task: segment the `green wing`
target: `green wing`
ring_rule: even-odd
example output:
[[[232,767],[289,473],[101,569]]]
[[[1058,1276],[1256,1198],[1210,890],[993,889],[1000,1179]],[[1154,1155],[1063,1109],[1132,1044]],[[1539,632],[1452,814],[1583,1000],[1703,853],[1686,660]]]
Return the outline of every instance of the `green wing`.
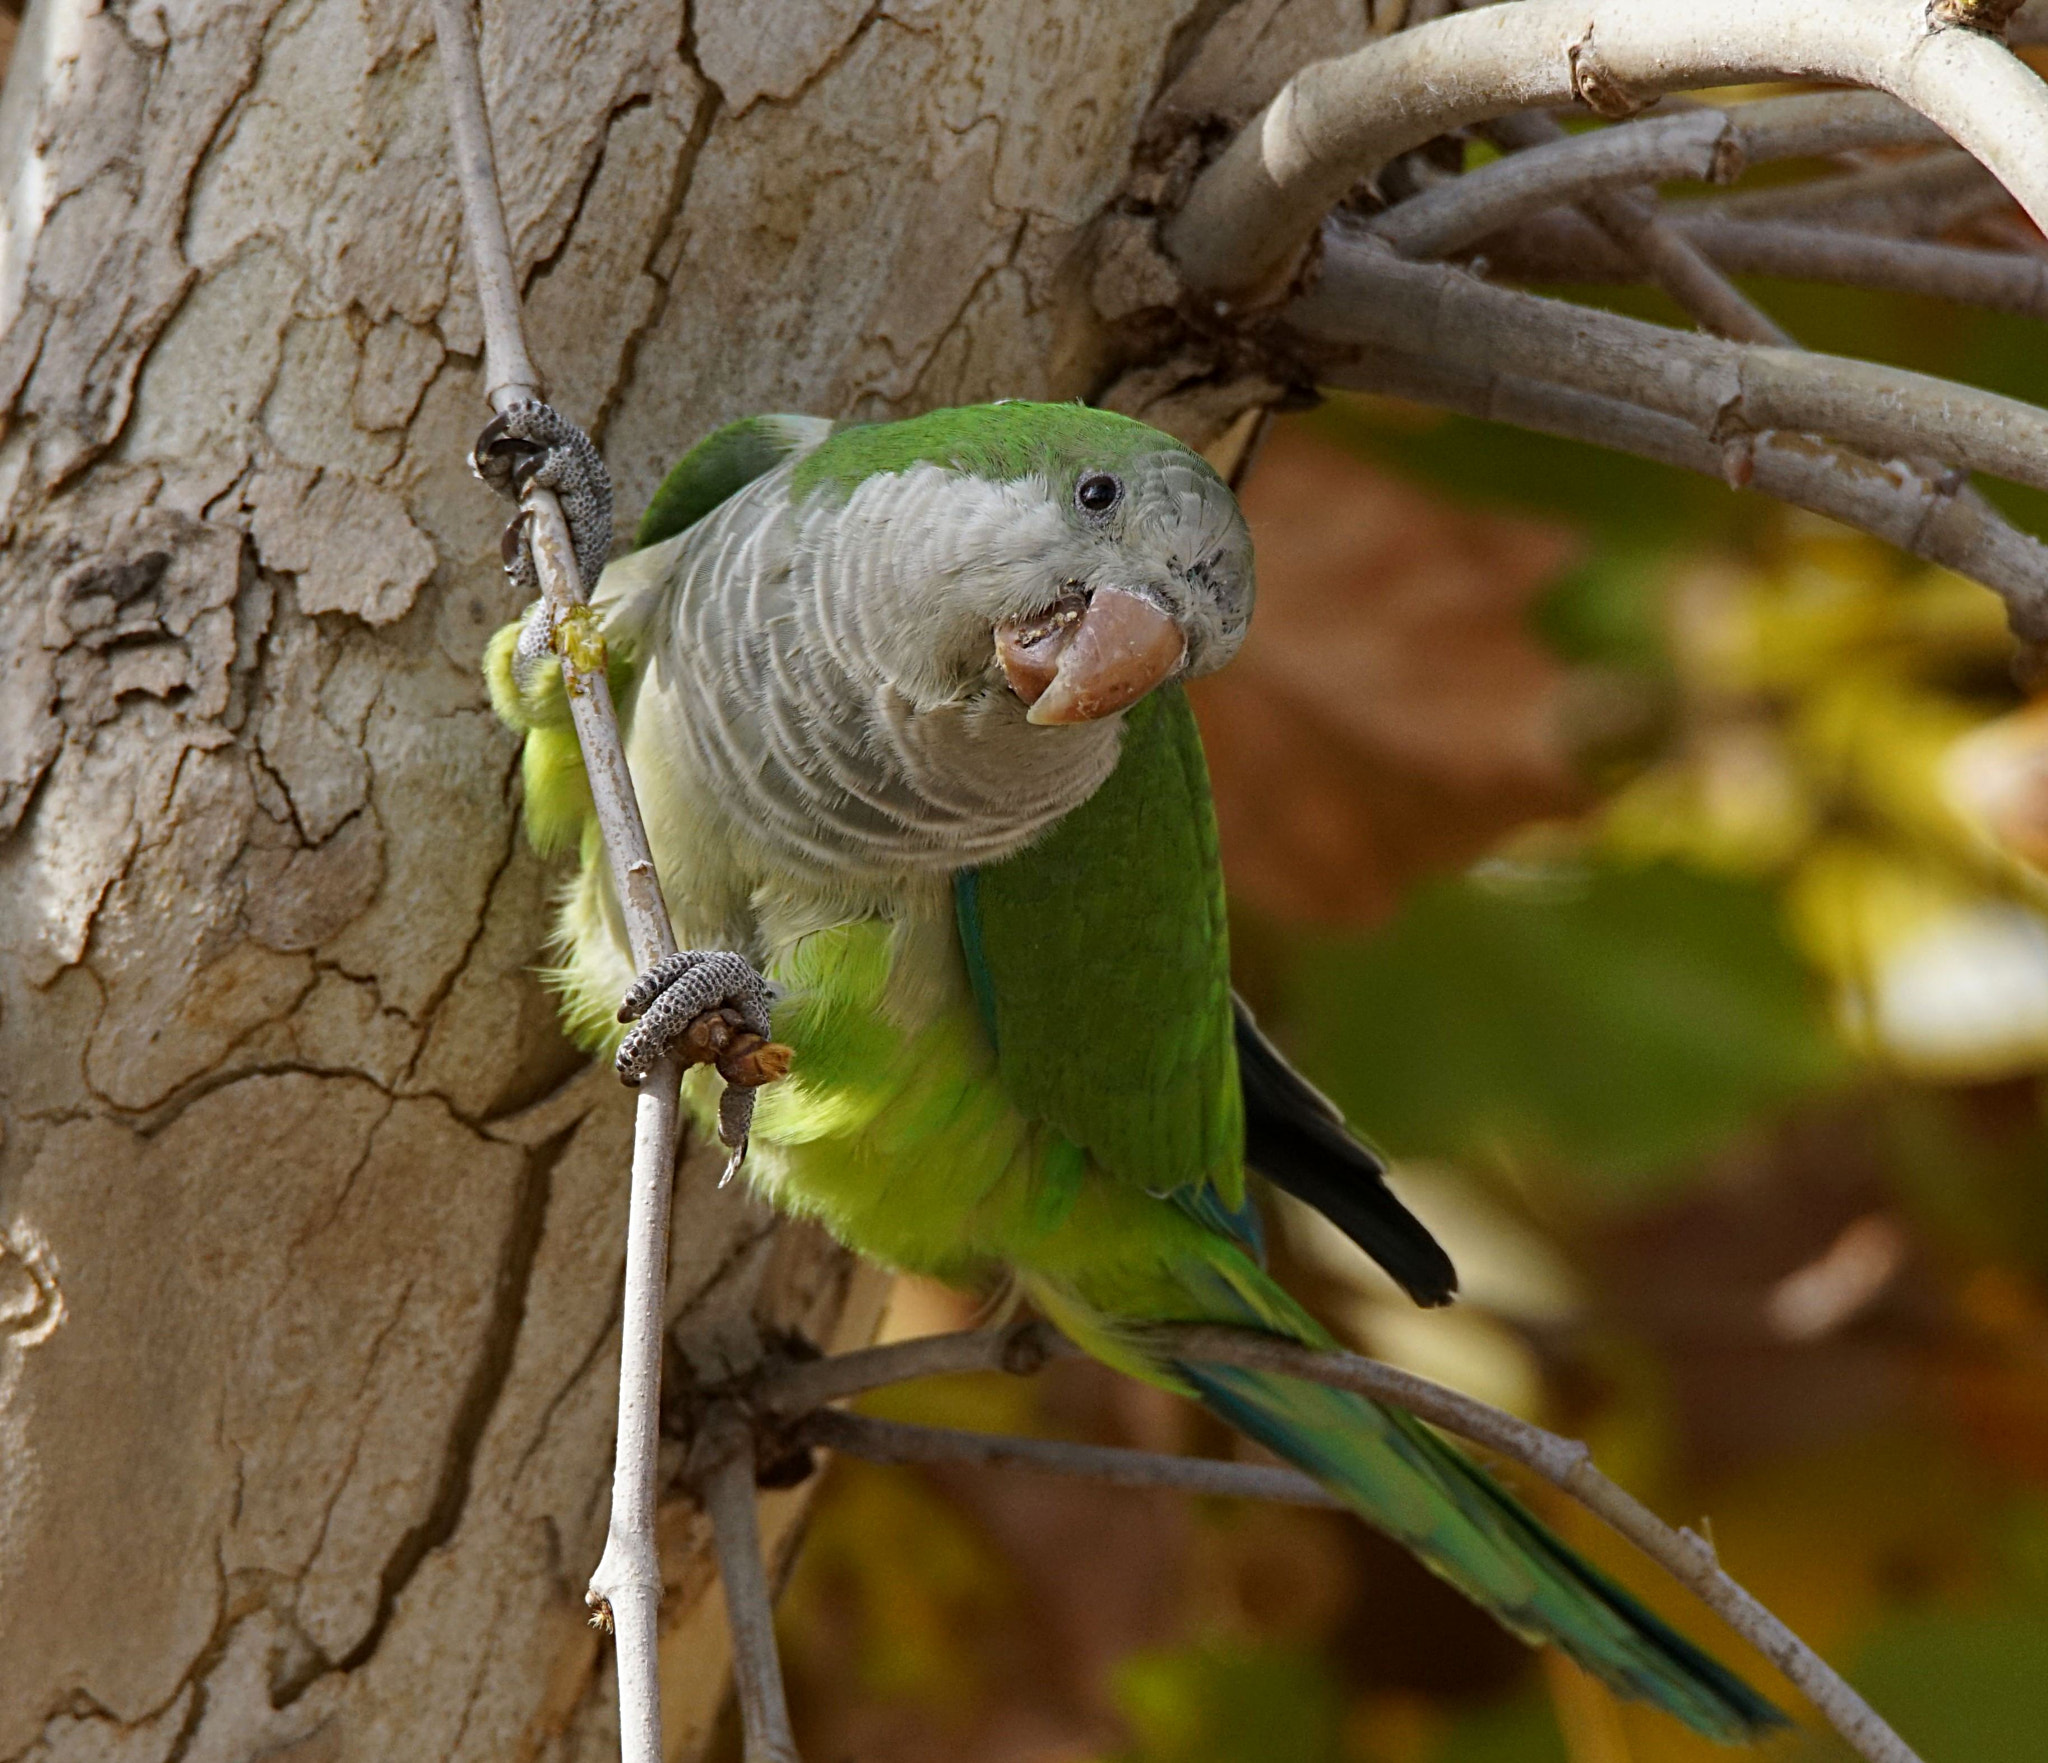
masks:
[[[1119,767],[1093,798],[1018,857],[956,877],[956,900],[970,975],[996,1047],[1000,1077],[1014,1104],[1087,1150],[1103,1169],[1158,1193],[1177,1191],[1200,1208],[1211,1195],[1230,1212],[1243,1206],[1243,1107],[1235,1053],[1224,894],[1206,765],[1193,715],[1179,687],[1158,690],[1128,713]]]
[[[635,532],[635,547],[641,550],[687,529],[741,489],[794,456],[812,451],[831,435],[834,425],[825,419],[785,414],[764,414],[733,421],[699,442],[671,469],[651,499]]]

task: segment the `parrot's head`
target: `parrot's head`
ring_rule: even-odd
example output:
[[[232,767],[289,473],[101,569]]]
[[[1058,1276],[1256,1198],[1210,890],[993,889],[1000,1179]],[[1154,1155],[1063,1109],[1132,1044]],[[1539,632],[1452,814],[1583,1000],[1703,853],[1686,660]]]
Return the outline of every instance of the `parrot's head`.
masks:
[[[890,615],[865,621],[897,690],[922,709],[973,703],[1042,728],[1112,719],[1166,680],[1207,674],[1227,663],[1241,645],[1252,606],[1254,582],[1250,536],[1231,490],[1200,455],[1156,429],[1117,414],[1077,406],[1009,401],[843,432],[818,453],[812,471],[867,469],[847,508],[875,550],[905,564],[874,588]]]
[[[824,874],[949,872],[1010,856],[1089,798],[1118,765],[1125,711],[1163,683],[1221,668],[1242,644],[1254,594],[1250,537],[1230,489],[1200,456],[1165,434],[1128,418],[1079,406],[1005,402],[862,426],[809,425],[805,449],[750,483],[689,530],[611,565],[599,587],[610,636],[638,635],[651,657],[635,696],[635,738],[662,726],[682,740],[719,811],[782,869]],[[664,717],[664,692],[681,699]]]
[[[987,610],[995,675],[1039,726],[1071,725],[1116,715],[1168,678],[1197,676],[1222,667],[1241,646],[1252,606],[1254,579],[1250,538],[1233,493],[1205,460],[1164,435],[1107,413],[1087,411],[1068,421],[1061,445],[1025,483],[1048,536],[1042,558],[1005,573]]]

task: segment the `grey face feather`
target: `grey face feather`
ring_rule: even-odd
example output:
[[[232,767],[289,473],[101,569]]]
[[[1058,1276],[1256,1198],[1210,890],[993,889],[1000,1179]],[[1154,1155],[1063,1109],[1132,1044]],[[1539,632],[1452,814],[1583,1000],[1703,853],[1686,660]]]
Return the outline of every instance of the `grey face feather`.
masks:
[[[1233,498],[1198,459],[1168,450],[1123,461],[1116,505],[1097,514],[1036,477],[1000,484],[933,465],[868,478],[843,499],[814,495],[790,505],[791,464],[762,477],[680,537],[612,565],[598,589],[609,632],[635,642],[645,668],[634,703],[631,744],[661,743],[664,773],[687,783],[766,853],[796,869],[834,878],[947,871],[1008,856],[1089,797],[1116,764],[1120,718],[1059,728],[1033,727],[996,667],[991,633],[998,621],[1033,614],[1069,594],[1108,586],[1152,600],[1186,633],[1188,675],[1219,668],[1241,644],[1253,597],[1249,539]]]

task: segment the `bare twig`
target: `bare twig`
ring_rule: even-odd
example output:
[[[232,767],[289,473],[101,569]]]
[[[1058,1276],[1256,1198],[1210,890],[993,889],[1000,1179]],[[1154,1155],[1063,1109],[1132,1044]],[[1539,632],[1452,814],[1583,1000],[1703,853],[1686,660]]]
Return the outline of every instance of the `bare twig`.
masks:
[[[739,1410],[724,1404],[711,1412],[694,1443],[695,1477],[712,1524],[733,1648],[735,1689],[741,1710],[746,1763],[798,1763],[774,1632],[773,1601],[762,1560],[756,1503],[754,1440]]]
[[[1990,569],[2014,607],[2032,612],[2043,603],[2043,547],[2011,527],[1943,461],[1910,455],[1887,463],[1808,435],[1768,435],[1762,487],[1808,507],[1819,501],[1869,530],[1874,516],[1888,527],[1894,543],[1948,565]],[[1722,275],[1689,238],[1670,225],[1652,190],[1605,187],[1585,191],[1579,205],[1591,224],[1710,332],[1727,338],[1790,348],[1795,341]],[[1748,138],[1803,152],[1840,142],[1849,128],[1869,119],[1873,106],[1893,103],[1875,94],[1832,93],[1781,101],[1768,124],[1747,130]],[[1523,111],[1488,124],[1488,132],[1509,149],[1544,151],[1566,139],[1560,124],[1545,113]],[[1719,448],[1721,474],[1738,487],[1757,481],[1758,442],[1747,436]],[[1619,426],[1624,433],[1666,420],[1644,411],[1624,411]],[[1583,396],[1545,387],[1537,389],[1584,404]],[[1688,437],[1699,451],[1710,450],[1706,437]],[[1688,459],[1698,469],[1713,470],[1713,464]]]
[[[1404,262],[1380,245],[1331,231],[1319,288],[1288,307],[1287,320],[1302,335],[1328,343],[1363,344],[1458,364],[1475,372],[1516,374],[1557,383],[1677,416],[1717,442],[1779,429],[1825,435],[1885,459],[1932,452],[1958,466],[2048,488],[2048,413],[2017,400],[1898,369],[1818,353],[1742,344],[1673,330],[1485,284],[1457,269]]]
[[[616,1631],[622,1754],[627,1763],[662,1763],[657,1616],[662,1587],[655,1532],[660,1376],[670,1208],[679,1125],[679,1068],[664,1058],[649,1070],[638,1095],[625,1270],[617,1442],[607,1542],[587,1595],[595,1612]],[[603,646],[586,607],[566,521],[552,491],[530,486],[523,498],[532,550],[634,962],[644,971],[676,948],[631,779],[609,689]],[[477,280],[485,327],[487,396],[496,411],[540,393],[539,380],[526,354],[468,0],[435,0],[435,23],[449,111],[452,148],[464,202],[470,261]]]
[[[2048,547],[1996,516],[1978,498],[1957,496],[1948,480],[1931,480],[1901,463],[1884,463],[1798,435],[1779,433],[1757,437],[1744,456],[1755,490],[1870,533],[1900,549],[1980,582],[2005,599],[2018,626],[2048,608]],[[1685,422],[1633,404],[1514,375],[1476,373],[1450,363],[1368,349],[1325,371],[1324,383],[1397,397],[1627,453],[1714,477],[1727,476],[1727,449]]]
[[[924,1337],[781,1366],[764,1380],[752,1396],[754,1405],[766,1414],[792,1420],[829,1404],[876,1388],[927,1377],[995,1370],[1030,1376],[1054,1358],[1077,1356],[1079,1350],[1045,1322],[1027,1321],[1002,1329],[981,1329]]]
[[[1523,0],[1441,19],[1299,72],[1201,175],[1160,236],[1191,287],[1217,301],[1247,303],[1282,298],[1322,216],[1352,185],[1397,155],[1451,129],[1517,110],[1580,101],[1604,115],[1623,115],[1668,90],[1772,77],[1822,78],[1886,91],[1930,119],[1989,167],[2037,221],[2048,217],[2048,92],[2029,68],[1992,36],[1933,19],[1924,0],[1683,0]]]
[[[1158,1341],[1176,1360],[1205,1362],[1288,1375],[1389,1403],[1524,1466],[1575,1498],[1665,1567],[1770,1659],[1860,1755],[1876,1763],[1919,1763],[1918,1758],[1846,1681],[1721,1568],[1711,1545],[1687,1529],[1675,1531],[1594,1467],[1586,1445],[1548,1432],[1526,1421],[1405,1371],[1349,1353],[1317,1351],[1269,1336],[1215,1327],[1181,1327],[1157,1331]]]
[[[1652,188],[1601,187],[1585,190],[1578,203],[1587,220],[1709,333],[1736,341],[1796,349],[1796,341],[1724,276],[1687,236],[1670,226]],[[1878,109],[1877,121],[1889,121],[1878,107],[1900,108],[1878,93],[1814,94],[1746,108],[1773,112],[1769,121],[1732,127],[1730,138],[1755,144],[1762,150],[1806,151],[1841,142]],[[1903,463],[1924,488],[1966,509],[1979,523],[2004,524],[1943,460],[1906,455]],[[1546,113],[1522,112],[1486,126],[1505,147],[1543,152],[1569,143],[1560,124]],[[1833,452],[1842,470],[1870,481],[1893,476],[1883,464],[1846,450],[1809,445],[1807,460]],[[1754,442],[1738,442],[1732,452],[1724,451],[1724,471],[1733,484],[1747,483],[1754,474]]]
[[[884,1464],[960,1464],[1023,1468],[1083,1478],[1125,1488],[1157,1488],[1340,1509],[1344,1504],[1309,1477],[1287,1468],[893,1422],[827,1409],[810,1415],[795,1428],[796,1440]]]
[[[1794,347],[1794,340],[1732,284],[1685,238],[1668,225],[1652,191],[1609,186],[1587,188],[1578,198],[1581,211],[1600,233],[1708,332],[1728,339]],[[1561,125],[1543,112],[1523,112],[1496,120],[1488,129],[1495,139],[1516,153],[1505,165],[1569,142]],[[1870,94],[1826,94],[1832,98],[1872,98],[1897,110],[1891,100]]]
[[[1721,1568],[1710,1544],[1688,1530],[1673,1530],[1593,1466],[1587,1447],[1409,1372],[1353,1354],[1313,1349],[1263,1334],[1202,1324],[1148,1329],[1145,1337],[1164,1361],[1225,1365],[1301,1378],[1397,1407],[1535,1472],[1583,1504],[1685,1584],[1775,1664],[1868,1763],[1921,1763],[1914,1753],[1837,1673]],[[779,1368],[747,1397],[775,1433],[884,1462],[968,1462],[1037,1468],[1128,1486],[1177,1486],[1196,1491],[1306,1500],[1305,1478],[1252,1466],[888,1423],[809,1406],[892,1383],[926,1376],[1003,1369],[1025,1373],[1076,1350],[1040,1322],[942,1335]]]
[[[1712,261],[1727,272],[1823,281],[1917,295],[2048,319],[2048,257],[1846,233],[1831,229],[1702,217],[1679,223],[1679,231]]]
[[[1554,205],[1578,202],[1589,193],[1680,179],[1729,183],[1749,165],[1860,146],[1934,144],[1946,139],[1934,125],[1880,92],[1832,92],[1766,100],[1722,109],[1686,110],[1573,136],[1551,121],[1552,138],[1419,194],[1372,219],[1369,228],[1403,255],[1424,260],[1451,255],[1484,236]]]
[[[1715,216],[1746,220],[1785,220],[1887,236],[1933,238],[1978,215],[2011,209],[2011,196],[1991,173],[1965,152],[1946,149],[1799,182],[1673,203],[1672,212],[1682,225],[1694,217]]]
[[[2048,319],[2048,256],[1946,245],[1780,221],[1757,221],[1686,212],[1689,204],[1664,208],[1665,224],[1724,272],[1817,281],[1909,294]],[[1514,281],[1625,281],[1645,279],[1647,272],[1585,221],[1559,209],[1477,242],[1491,273]]]
[[[1649,280],[1661,288],[1707,332],[1725,339],[1791,348],[1798,346],[1788,332],[1730,282],[1686,235],[1669,225],[1652,196],[1642,191],[1608,189],[1589,193],[1582,201],[1582,210],[1593,224],[1636,262]]]

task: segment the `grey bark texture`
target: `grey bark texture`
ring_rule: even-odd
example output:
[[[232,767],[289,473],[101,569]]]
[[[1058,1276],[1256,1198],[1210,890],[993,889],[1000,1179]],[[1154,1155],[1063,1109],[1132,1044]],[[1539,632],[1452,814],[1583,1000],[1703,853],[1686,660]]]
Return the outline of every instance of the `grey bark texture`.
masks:
[[[404,0],[30,0],[0,103],[0,1266],[0,1761],[595,1759],[616,1754],[607,1666],[580,1597],[604,1536],[630,1099],[566,1048],[535,978],[551,878],[517,833],[517,759],[477,676],[483,642],[515,609],[496,562],[500,507],[466,476],[464,453],[487,412],[425,5]],[[1206,443],[1276,390],[1257,370],[1158,344],[1176,287],[1133,209],[1186,174],[1194,124],[1248,118],[1300,64],[1365,40],[1366,0],[679,0],[675,0],[485,0],[482,50],[531,341],[557,403],[600,438],[630,519],[674,455],[719,422],[764,408],[871,417],[993,396],[1102,396]],[[681,1168],[670,1298],[679,1350],[704,1370],[754,1353],[757,1322],[844,1346],[871,1330],[883,1287],[812,1235],[778,1228],[703,1155]],[[667,1732],[676,1757],[700,1750],[725,1687],[724,1636],[702,1518],[678,1498],[665,1519]],[[788,1547],[805,1492],[763,1496],[768,1546]]]

